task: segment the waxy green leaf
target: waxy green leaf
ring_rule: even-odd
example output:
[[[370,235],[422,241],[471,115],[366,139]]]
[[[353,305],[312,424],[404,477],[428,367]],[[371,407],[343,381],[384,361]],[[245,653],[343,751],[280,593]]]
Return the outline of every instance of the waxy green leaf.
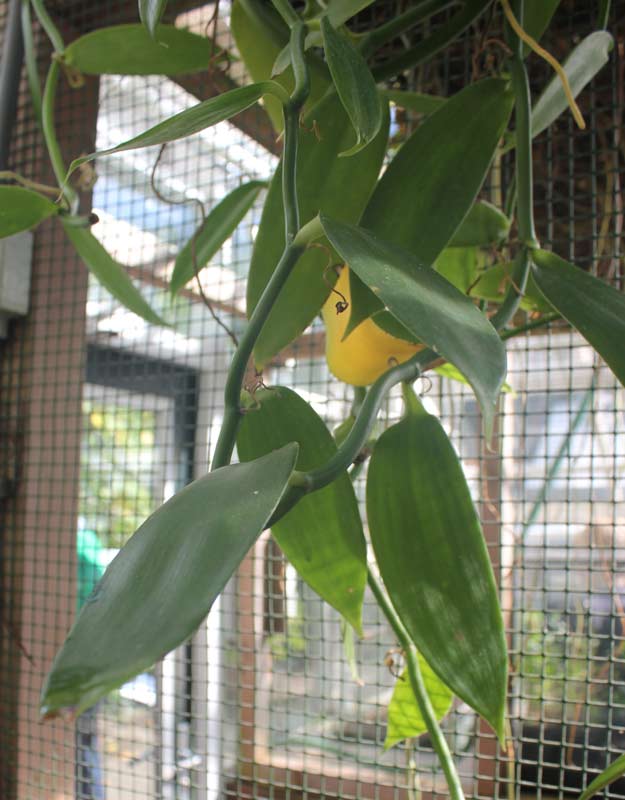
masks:
[[[373,4],[374,0],[329,0],[324,10],[324,14],[326,14],[333,27],[337,28],[343,24],[362,10]]]
[[[421,64],[428,61],[437,53],[445,49],[448,44],[458,39],[465,30],[483,13],[490,4],[491,0],[466,0],[454,14],[445,22],[437,26],[434,32],[424,37],[415,45],[404,50],[398,55],[384,61],[374,69],[374,76],[378,81],[396,76],[408,69],[412,69]]]
[[[207,68],[212,54],[211,42],[206,38],[169,25],[159,25],[152,35],[142,23],[119,25],[97,29],[73,41],[65,50],[64,59],[70,66],[85,74],[94,75],[112,74],[127,75],[176,75],[199,71]]]
[[[0,185],[0,238],[7,237],[36,226],[47,218],[59,213],[59,207],[46,197],[34,191],[18,186]]]
[[[365,60],[347,37],[333,28],[327,16],[321,19],[321,29],[323,36],[325,55],[339,97],[350,119],[356,134],[356,142],[348,150],[341,152],[338,156],[351,156],[366,147],[377,135],[383,122],[382,104],[373,78]]]
[[[478,266],[478,251],[476,247],[450,247],[443,250],[438,257],[434,265],[435,270],[460,291],[464,294],[474,282],[477,274]]]
[[[123,265],[114,260],[89,229],[65,224],[63,226],[66,234],[90,271],[102,286],[110,292],[123,306],[150,323],[158,325],[167,325],[160,316],[153,310],[133,283]]]
[[[82,712],[111,690],[147,668],[190,636],[205,617],[217,597],[267,523],[286,487],[297,457],[297,445],[289,445],[255,461],[216,470],[190,484],[163,505],[146,520],[112,562],[84,606],[52,666],[42,691],[41,712],[51,717],[65,707]]]
[[[514,269],[514,263],[505,263],[495,265],[484,271],[476,282],[471,285],[469,296],[480,298],[493,302],[501,303],[511,283]],[[522,309],[529,311],[553,312],[551,304],[547,302],[538,288],[530,271],[523,297],[520,304]]]
[[[187,243],[177,256],[170,284],[171,293],[177,293],[199,271],[204,268],[224,243],[231,235],[250,209],[261,191],[267,184],[262,181],[251,181],[238,187],[221,200],[210,212],[191,239]]]
[[[350,222],[358,221],[379,174],[386,150],[388,131],[388,114],[376,139],[365,149],[350,158],[338,159],[337,155],[353,142],[353,133],[350,122],[335,93],[331,93],[309,112],[299,132],[298,171],[298,191],[302,225],[316,216],[320,208],[338,219]],[[320,310],[329,292],[328,277],[324,272],[328,264],[329,252],[319,248],[310,248],[303,254],[285,285],[263,328],[254,350],[255,363],[260,368],[300,335]],[[284,249],[284,216],[281,186],[281,166],[272,179],[265,203],[258,233],[255,240],[247,285],[247,314],[251,315]]]
[[[160,23],[167,4],[167,0],[138,0],[139,15],[142,23],[148,31],[150,35],[154,37],[157,25]]]
[[[507,237],[510,229],[511,222],[509,218],[495,206],[486,201],[480,200],[472,205],[468,213],[450,240],[448,246],[452,248],[476,246],[484,247],[497,244]]]
[[[285,516],[272,526],[272,532],[282,550],[304,580],[327,602],[340,612],[357,632],[361,633],[362,605],[366,580],[366,546],[357,502],[351,481],[345,473],[323,489],[301,499]],[[237,440],[237,450],[242,460],[250,460],[281,446],[289,440],[299,443],[298,470],[307,471],[321,466],[335,454],[337,448],[327,427],[307,402],[285,386],[255,392],[253,404],[242,420]]]
[[[382,578],[394,606],[413,641],[434,671],[449,688],[487,720],[502,740],[507,682],[507,659],[506,644],[495,580],[480,525],[462,469],[454,450],[438,419],[422,411],[414,411],[383,434],[374,448],[367,480],[367,512],[371,539]]]
[[[406,739],[418,737],[427,732],[427,727],[420,710],[409,679],[408,670],[404,669],[396,681],[393,693],[388,708],[388,717],[387,730],[384,746],[385,750]],[[422,678],[436,717],[439,721],[450,711],[453,700],[453,694],[434,672],[419,652],[417,656]]]
[[[482,407],[486,429],[490,430],[496,403],[506,371],[506,357],[505,348],[494,328],[468,297],[459,291],[433,269],[420,263],[410,252],[394,247],[366,230],[322,217],[322,224],[328,239],[348,265],[382,302],[392,315],[415,337],[455,365],[466,377],[471,384]]]
[[[231,11],[230,28],[240,55],[249,73],[254,81],[264,81],[274,77],[274,64],[279,56],[289,44],[289,29],[272,7],[259,0],[234,0]],[[311,82],[311,91],[304,110],[312,108],[323,95],[332,83],[326,65],[315,55],[308,52],[306,56]],[[274,97],[268,96],[264,100],[264,106],[276,131],[280,132],[283,128],[282,104]],[[295,84],[290,66],[286,71],[276,75],[275,80],[289,93]]]
[[[578,798],[578,800],[589,800],[597,794],[604,788],[625,774],[625,754],[619,757],[597,776],[587,787]]]
[[[269,81],[238,88],[211,98],[173,116],[159,123],[141,134],[114,147],[99,151],[76,159],[71,163],[68,175],[81,165],[96,158],[127,150],[162,144],[184,138],[230,118],[254,104],[265,93],[281,93],[282,89],[275,82]]]
[[[431,265],[450,241],[471,209],[488,170],[500,138],[504,131],[512,108],[513,98],[507,82],[499,79],[485,79],[462,90],[424,120],[395,156],[376,187],[362,217],[361,224],[382,238],[409,251],[425,265]],[[381,308],[381,304],[351,271],[350,276],[351,300],[349,331]]]
[[[577,97],[583,89],[602,68],[607,62],[614,43],[613,37],[606,31],[597,31],[584,38],[574,49],[562,66],[569,80],[573,96]],[[559,77],[555,74],[540,96],[532,110],[532,137],[536,136],[552,124],[559,115],[568,108],[568,103]]]
[[[625,386],[625,295],[610,286],[550,252],[540,250],[533,252],[532,273],[537,286],[551,306],[573,325],[604,360],[621,383]]]

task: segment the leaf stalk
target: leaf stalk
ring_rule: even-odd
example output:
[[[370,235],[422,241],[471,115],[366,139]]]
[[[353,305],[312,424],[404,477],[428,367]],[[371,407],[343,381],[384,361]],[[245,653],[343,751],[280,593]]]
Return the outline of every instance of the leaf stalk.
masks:
[[[55,104],[56,92],[60,71],[60,65],[57,59],[52,59],[46,81],[42,101],[41,121],[43,134],[54,174],[61,190],[61,194],[67,201],[73,214],[77,210],[79,198],[77,192],[66,182],[66,169],[56,134],[55,123]]]

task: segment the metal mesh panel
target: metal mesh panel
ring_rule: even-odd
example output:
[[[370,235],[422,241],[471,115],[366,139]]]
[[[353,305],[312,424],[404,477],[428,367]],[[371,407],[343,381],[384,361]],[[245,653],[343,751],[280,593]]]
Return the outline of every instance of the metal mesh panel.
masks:
[[[166,148],[131,152],[98,161],[96,182],[82,194],[84,207],[99,214],[95,234],[129,270],[153,304],[175,322],[172,329],[156,329],[128,313],[88,276],[59,229],[47,223],[35,235],[30,317],[12,321],[8,340],[0,341],[2,393],[2,603],[0,796],[22,800],[63,797],[123,800],[150,798],[396,798],[446,795],[445,785],[426,737],[383,753],[388,699],[395,680],[386,658],[397,643],[368,595],[364,639],[355,643],[358,677],[347,665],[338,616],[303,584],[267,535],[263,535],[192,640],[79,719],[38,724],[37,703],[42,679],[90,583],[148,513],[207,466],[221,421],[222,391],[233,341],[214,316],[236,337],[244,321],[245,276],[263,197],[201,276],[204,296],[191,283],[172,304],[166,289],[176,252],[199,224],[202,213],[244,179],[269,177],[280,151],[259,108]],[[624,392],[580,337],[558,323],[545,332],[515,339],[509,350],[509,390],[502,398],[494,442],[484,442],[477,404],[465,385],[433,375],[421,385],[426,405],[440,416],[463,461],[500,579],[511,653],[510,716],[513,745],[502,754],[490,730],[458,701],[444,723],[466,790],[471,797],[560,795],[578,789],[625,747],[625,618],[621,570],[625,544],[623,478],[625,443]],[[589,129],[580,133],[566,115],[536,141],[536,218],[542,243],[622,287],[623,76],[622,27],[625,4],[618,0],[611,11],[620,45],[581,101]],[[67,157],[120,141],[225,86],[220,75],[197,79],[105,77],[77,91],[62,87],[57,121]],[[287,383],[308,399],[332,428],[345,417],[352,393],[329,375],[324,359],[322,326],[316,321],[300,340],[274,361],[263,377],[267,384]],[[496,13],[430,66],[414,71],[410,87],[449,94],[501,56],[495,43],[480,48],[499,27]],[[10,167],[39,180],[50,179],[44,150],[22,84]],[[67,39],[106,22],[135,19],[135,4],[81,2],[49,4]],[[546,43],[559,58],[592,27],[596,4],[563,2]],[[172,4],[181,25],[212,32],[213,5]],[[484,195],[500,203],[513,166],[507,156],[493,173]],[[219,43],[227,47],[228,2],[220,2]],[[386,423],[399,417],[402,403],[392,395],[381,416]],[[550,76],[542,64],[533,63],[532,79],[538,87]],[[414,121],[398,112],[394,126],[399,139]],[[394,3],[379,2],[365,14],[393,14]],[[227,79],[240,80],[242,65],[234,60]],[[605,795],[625,798],[625,787],[617,782]],[[39,36],[42,71],[50,53]],[[7,6],[0,2],[0,30],[4,28]]]

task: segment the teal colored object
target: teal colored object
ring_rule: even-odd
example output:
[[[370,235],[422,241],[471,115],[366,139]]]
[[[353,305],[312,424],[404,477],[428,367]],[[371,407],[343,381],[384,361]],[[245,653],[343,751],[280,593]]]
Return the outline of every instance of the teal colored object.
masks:
[[[88,529],[79,529],[77,533],[77,608],[81,609],[97,583],[104,573],[106,567],[104,549],[96,532]]]

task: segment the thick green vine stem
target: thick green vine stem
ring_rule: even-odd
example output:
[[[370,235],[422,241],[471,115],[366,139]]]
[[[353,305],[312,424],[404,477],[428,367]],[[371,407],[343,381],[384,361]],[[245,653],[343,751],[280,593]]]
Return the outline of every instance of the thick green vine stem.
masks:
[[[55,123],[55,101],[60,69],[59,61],[52,59],[45,84],[42,102],[41,121],[43,134],[53,170],[61,191],[62,196],[67,200],[72,214],[77,212],[79,199],[77,193],[66,180],[67,172],[56,134]]]
[[[240,340],[232,361],[226,382],[224,398],[224,417],[211,466],[212,470],[227,465],[231,460],[238,428],[241,418],[240,399],[245,373],[253,348],[264,323],[292,269],[302,253],[303,248],[292,245],[286,248],[259,301]],[[287,142],[285,137],[285,147]]]
[[[510,69],[513,90],[515,96],[516,158],[515,185],[518,233],[521,244],[521,248],[515,260],[514,274],[501,306],[490,321],[498,331],[505,328],[513,318],[518,309],[524,293],[528,278],[531,264],[531,250],[540,247],[535,232],[533,209],[533,175],[532,154],[531,101],[528,78],[523,53],[523,42],[506,23],[506,39],[512,50]],[[523,26],[523,8],[524,0],[516,0],[514,11],[519,24]]]
[[[391,388],[402,381],[416,381],[430,357],[432,351],[422,351],[407,361],[391,368],[376,380],[362,401],[354,425],[335,455],[323,466],[308,472],[294,472],[291,481],[291,486],[307,494],[322,488],[334,480],[353,463],[365,444],[383,401]],[[424,353],[428,355],[424,360]]]
[[[272,0],[274,7],[286,23],[291,27],[300,21],[298,16],[291,6],[288,0]]]
[[[297,195],[297,163],[299,116],[308,95],[310,86],[308,72],[304,57],[305,27],[293,11],[290,43],[293,68],[295,76],[295,87],[284,109],[284,146],[282,166],[282,186],[285,215],[285,249],[252,314],[233,357],[227,378],[224,394],[224,417],[211,466],[212,471],[230,463],[241,418],[240,398],[247,366],[257,339],[267,318],[294,266],[306,247],[294,241],[299,230],[299,207]],[[279,2],[283,11],[285,6],[290,9],[288,2]]]
[[[56,26],[49,15],[45,6],[43,0],[31,0],[36,15],[40,23],[51,42],[56,53],[60,55],[64,52],[65,48],[64,42],[62,37]]]
[[[439,725],[422,677],[419,666],[416,649],[409,635],[387,596],[379,580],[369,567],[367,575],[368,584],[379,606],[393,630],[402,649],[411,686],[413,690],[418,706],[431,738],[432,745],[440,761],[448,786],[451,800],[464,800],[464,794],[459,776],[446,740]]]

